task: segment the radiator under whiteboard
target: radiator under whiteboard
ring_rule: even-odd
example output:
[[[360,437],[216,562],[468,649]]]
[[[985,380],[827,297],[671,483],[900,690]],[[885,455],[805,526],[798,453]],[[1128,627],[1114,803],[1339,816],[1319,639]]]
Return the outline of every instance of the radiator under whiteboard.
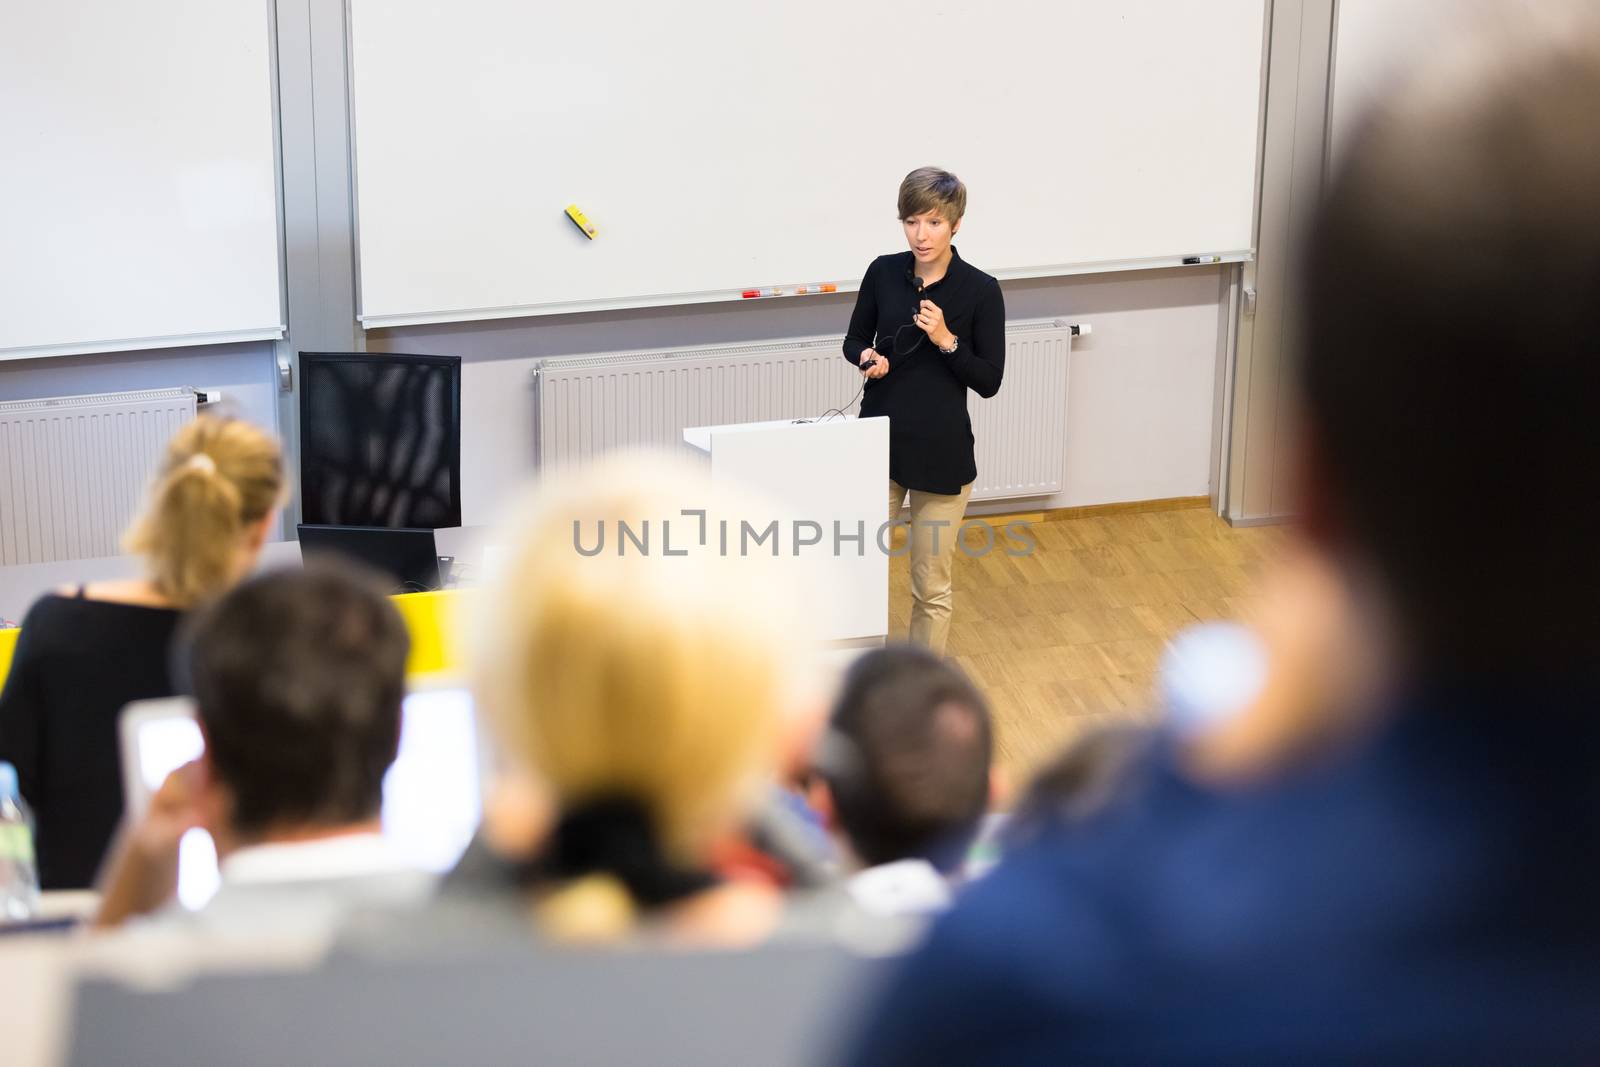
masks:
[[[179,427],[195,418],[198,397],[192,388],[165,389],[0,402],[0,564],[8,565],[103,557],[120,553],[119,537],[131,520],[166,443]]]
[[[838,336],[748,345],[717,346],[544,359],[535,366],[535,460],[540,469],[553,469],[624,446],[679,447],[686,427],[818,416],[850,399],[860,385],[859,375],[843,360]],[[1058,319],[1007,323],[1005,372],[1000,393],[987,401],[968,392],[979,477],[971,498],[976,501],[1048,495],[1062,490],[1071,325]]]

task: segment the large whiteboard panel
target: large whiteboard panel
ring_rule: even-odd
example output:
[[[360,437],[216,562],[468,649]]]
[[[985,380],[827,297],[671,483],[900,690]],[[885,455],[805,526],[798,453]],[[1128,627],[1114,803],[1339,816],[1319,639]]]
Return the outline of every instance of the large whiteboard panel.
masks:
[[[1263,32],[1263,0],[1001,0],[989,5],[930,5],[920,0],[828,0],[783,4],[704,0],[681,4],[602,0],[573,5],[504,0],[350,0],[362,320],[365,326],[726,299],[745,288],[831,282],[853,289],[871,256],[903,248],[894,195],[904,173],[927,163],[951,168],[967,182],[972,200],[958,246],[966,259],[1000,276],[1032,276],[1171,261],[1187,253],[1244,253],[1251,249]],[[575,202],[600,232],[591,243],[562,215]]]
[[[72,0],[65,2],[17,2],[0,5],[0,267],[0,358],[153,347],[282,336],[269,6],[262,0]]]

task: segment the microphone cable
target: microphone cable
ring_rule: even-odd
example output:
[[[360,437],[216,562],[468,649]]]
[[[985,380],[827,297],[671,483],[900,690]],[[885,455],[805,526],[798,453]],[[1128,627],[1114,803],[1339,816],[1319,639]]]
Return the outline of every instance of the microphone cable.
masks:
[[[860,386],[850,400],[840,407],[830,408],[815,418],[792,420],[796,424],[808,424],[829,421],[836,415],[840,418],[845,418],[847,412],[863,394],[867,377],[863,374]],[[914,307],[913,320],[919,314],[925,288],[922,277],[915,274],[910,267],[905,272],[906,281],[914,287],[917,299]],[[898,347],[899,332],[909,328],[922,329],[911,322],[897,329],[889,342],[897,360],[903,358]],[[927,338],[924,333],[903,355],[908,356],[916,352]],[[869,347],[876,358],[885,358],[876,346],[882,339],[878,338]]]
[[[842,406],[828,409],[818,416],[810,419],[803,418],[792,420],[796,424],[809,424],[829,421],[836,415],[840,418],[845,418],[847,412],[863,394],[867,378],[863,372],[861,376],[861,383],[856,391],[848,401]],[[875,348],[872,348],[873,353],[878,354]]]

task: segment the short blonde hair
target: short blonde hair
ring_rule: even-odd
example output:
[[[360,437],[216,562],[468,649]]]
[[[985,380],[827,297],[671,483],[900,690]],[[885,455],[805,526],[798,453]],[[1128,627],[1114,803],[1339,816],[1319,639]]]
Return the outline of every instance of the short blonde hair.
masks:
[[[478,699],[508,752],[548,788],[558,813],[606,799],[625,799],[645,810],[664,853],[678,864],[701,865],[716,833],[740,813],[773,764],[778,714],[788,681],[783,604],[775,602],[771,559],[718,554],[717,515],[729,506],[698,469],[660,456],[633,453],[547,480],[498,538],[507,554],[484,606],[475,673]],[[620,887],[614,880],[589,878],[573,887],[587,890],[580,905],[569,892],[560,907],[541,910],[548,928],[556,910],[586,929],[546,931],[579,939],[616,934],[632,914],[616,915]],[[620,537],[619,522],[636,534],[647,529],[648,553]],[[682,511],[705,508],[707,528]],[[603,548],[588,555],[598,537]]]
[[[225,592],[236,578],[237,552],[247,527],[264,519],[283,502],[284,480],[280,448],[274,436],[244,421],[200,416],[182,428],[170,439],[144,509],[123,537],[125,549],[145,557],[150,578],[157,590],[176,607],[187,608]]]
[[[951,225],[955,225],[964,215],[967,197],[966,187],[954,174],[936,167],[923,167],[909,173],[901,183],[898,196],[899,218],[903,220],[937,209]]]

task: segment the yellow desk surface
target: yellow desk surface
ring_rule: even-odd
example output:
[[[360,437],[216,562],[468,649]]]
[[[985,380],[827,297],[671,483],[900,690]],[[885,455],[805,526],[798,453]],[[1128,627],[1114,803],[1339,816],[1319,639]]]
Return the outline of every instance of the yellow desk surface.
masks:
[[[409,677],[443,674],[464,674],[466,666],[464,630],[474,591],[465,589],[403,594],[392,598],[407,626],[412,643],[407,669]]]
[[[410,632],[412,644],[407,670],[410,677],[464,673],[464,644],[461,638],[463,609],[470,601],[472,590],[445,590],[399,595],[392,598]],[[8,674],[16,642],[21,631],[17,629],[0,630],[0,686]]]
[[[4,679],[8,675],[17,639],[20,634],[20,629],[0,629],[0,686],[3,686]]]

